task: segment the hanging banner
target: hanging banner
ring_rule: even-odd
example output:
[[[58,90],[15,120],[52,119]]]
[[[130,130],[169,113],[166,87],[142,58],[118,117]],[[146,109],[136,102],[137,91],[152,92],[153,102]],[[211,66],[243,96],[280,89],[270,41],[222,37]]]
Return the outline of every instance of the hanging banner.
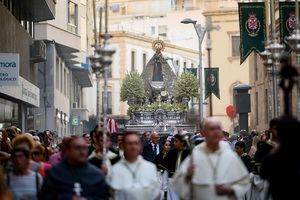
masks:
[[[187,68],[186,71],[192,73],[196,78],[197,76],[197,68]]]
[[[220,99],[219,82],[219,68],[206,68],[204,69],[205,87],[205,99],[207,99],[212,93],[215,94],[216,97]]]
[[[259,53],[264,51],[265,49],[264,41],[266,41],[266,30],[265,11],[265,7],[264,2],[256,2],[252,3],[239,3],[239,15],[240,37],[240,63],[242,64],[245,60],[251,53],[254,50]]]
[[[286,37],[290,36],[296,28],[296,24],[295,7],[295,2],[279,2],[279,17],[280,23],[279,21],[280,29],[280,34],[281,42],[284,42]],[[286,45],[286,50],[289,51],[290,51],[289,45]]]

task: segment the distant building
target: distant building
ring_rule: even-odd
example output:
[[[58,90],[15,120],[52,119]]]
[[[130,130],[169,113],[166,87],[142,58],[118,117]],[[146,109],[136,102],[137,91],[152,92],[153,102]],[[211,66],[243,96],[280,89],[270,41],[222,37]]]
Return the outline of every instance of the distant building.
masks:
[[[213,115],[219,117],[222,122],[224,130],[232,132],[237,125],[238,120],[232,121],[226,116],[226,106],[233,104],[233,87],[240,83],[244,83],[249,84],[249,60],[240,66],[239,53],[239,29],[237,1],[233,0],[218,0],[214,1],[198,0],[156,0],[158,1],[146,0],[139,1],[131,0],[110,0],[109,26],[109,30],[113,32],[115,31],[135,34],[136,35],[162,39],[167,43],[182,47],[198,52],[198,39],[193,26],[189,25],[181,24],[180,21],[186,18],[190,18],[205,26],[205,16],[212,16],[212,26],[220,25],[221,30],[211,32],[212,46],[211,57],[212,63],[212,67],[219,67],[220,73],[220,100],[213,96]],[[195,56],[195,62],[192,63],[187,60],[183,52],[177,52],[179,59],[173,58],[179,67],[181,72],[185,66],[198,68],[198,58]],[[206,40],[204,40],[202,47],[203,62],[202,67],[208,67],[206,45]],[[204,115],[208,116],[208,99],[204,107]],[[197,105],[197,99],[193,102]],[[112,96],[119,96],[119,94],[115,94]],[[100,2],[97,6],[102,6]]]
[[[148,37],[124,31],[125,32],[110,32],[114,35],[110,41],[111,45],[117,50],[113,57],[113,61],[109,75],[108,86],[108,112],[109,116],[120,120],[120,124],[122,129],[122,119],[127,119],[127,110],[128,106],[126,102],[121,102],[120,97],[120,92],[122,81],[125,77],[127,72],[135,70],[142,74],[143,69],[154,54],[152,47],[152,44],[155,38]],[[181,73],[183,69],[183,61],[186,62],[187,68],[195,67],[197,64],[198,53],[197,51],[182,47],[165,42],[166,47],[162,54],[168,60],[169,64],[177,74]],[[90,89],[88,107],[92,112],[96,112],[96,88]],[[101,88],[101,93],[103,92],[103,88]],[[103,80],[101,84],[103,87]]]
[[[33,23],[54,19],[55,15],[55,0],[41,0],[37,1],[29,0],[24,1],[0,0],[0,25],[1,29],[0,34],[0,46],[1,68],[0,69],[1,79],[11,75],[8,73],[4,73],[4,67],[1,67],[9,63],[14,63],[15,67],[11,67],[11,73],[16,73],[15,81],[1,81],[0,86],[0,129],[13,125],[18,127],[25,131],[34,127],[32,123],[39,116],[33,116],[31,108],[38,107],[41,105],[40,100],[40,96],[41,92],[38,84],[39,80],[37,63],[44,62],[46,58],[45,51],[45,44],[41,41],[35,41],[34,35],[36,28]],[[17,57],[19,57],[19,62],[17,63]],[[10,55],[4,53],[10,53]]]
[[[68,1],[57,1],[56,7],[57,9],[55,20],[35,24],[36,28],[35,35],[36,39],[46,42],[46,62],[38,65],[38,81],[40,88],[41,96],[39,109],[35,109],[34,115],[39,116],[35,121],[35,128],[41,130],[47,130],[56,131],[60,137],[71,134],[82,134],[85,125],[89,119],[89,113],[87,109],[86,102],[85,88],[92,87],[92,83],[91,70],[88,59],[90,44],[89,37],[89,15],[93,14],[90,10],[91,2],[84,0],[72,0]]]

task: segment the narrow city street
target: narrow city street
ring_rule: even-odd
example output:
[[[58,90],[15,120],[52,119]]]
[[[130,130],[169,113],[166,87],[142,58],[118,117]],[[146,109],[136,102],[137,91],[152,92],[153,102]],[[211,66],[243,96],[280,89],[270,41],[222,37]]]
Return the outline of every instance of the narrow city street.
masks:
[[[215,0],[0,0],[0,200],[253,200],[300,200],[298,189],[300,185],[300,164],[298,144],[300,140],[300,48],[300,33],[299,0],[287,1],[267,0],[263,1]]]

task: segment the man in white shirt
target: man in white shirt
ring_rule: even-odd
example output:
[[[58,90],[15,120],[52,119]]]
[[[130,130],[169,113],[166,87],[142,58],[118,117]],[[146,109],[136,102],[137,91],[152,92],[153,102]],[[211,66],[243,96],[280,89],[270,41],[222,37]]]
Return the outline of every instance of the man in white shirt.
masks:
[[[203,125],[203,134],[205,138],[205,142],[202,143],[194,148],[191,156],[185,160],[180,169],[180,173],[185,174],[187,179],[191,180],[192,190],[192,199],[207,200],[231,200],[243,199],[244,195],[250,189],[250,184],[248,172],[242,162],[236,154],[236,153],[231,150],[227,142],[221,141],[222,131],[221,122],[217,119],[213,117],[206,119]]]
[[[160,194],[160,185],[158,181],[156,166],[153,164],[145,160],[139,155],[142,147],[139,135],[136,133],[131,132],[129,133],[125,133],[123,137],[123,141],[124,157],[117,163],[112,167],[111,175],[109,181],[110,186],[114,191],[113,200],[126,200],[128,199],[133,200],[155,200],[159,198]]]

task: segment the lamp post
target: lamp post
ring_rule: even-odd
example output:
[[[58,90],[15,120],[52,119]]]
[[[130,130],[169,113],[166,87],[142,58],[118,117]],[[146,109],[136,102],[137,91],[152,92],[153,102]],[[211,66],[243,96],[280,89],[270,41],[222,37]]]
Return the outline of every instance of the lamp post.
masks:
[[[271,29],[271,40],[267,42],[265,49],[267,49],[262,53],[261,54],[262,56],[265,61],[264,64],[267,68],[268,74],[271,79],[270,80],[271,84],[270,82],[269,86],[273,85],[272,86],[272,98],[273,102],[272,106],[273,108],[272,117],[279,117],[280,105],[278,91],[278,75],[280,64],[280,58],[284,50],[284,45],[280,44],[278,38],[277,38],[275,22],[275,0],[270,0],[270,7]]]
[[[202,64],[202,44],[205,34],[206,30],[205,29],[201,24],[197,24],[197,21],[189,18],[182,20],[181,23],[186,24],[193,24],[194,27],[197,34],[198,39],[199,55],[198,75],[199,79],[199,101],[198,99],[199,106],[198,108],[200,120],[201,123],[203,120],[203,97],[202,76],[203,78],[202,71],[203,73]]]
[[[103,46],[100,42],[100,37],[97,44],[97,37],[95,33],[95,44],[92,46],[95,48],[94,53],[90,58],[92,64],[93,72],[95,73],[97,80],[97,116],[99,128],[101,127],[101,120],[100,91],[100,84],[101,74],[103,74],[104,86],[103,84],[104,89],[103,94],[103,136],[103,156],[106,160],[106,145],[105,145],[107,129],[107,119],[108,91],[108,87],[107,83],[108,75],[109,68],[112,63],[112,57],[115,51],[109,44],[109,40],[112,36],[108,32],[108,2],[109,1],[105,0],[105,33],[103,36]],[[100,36],[102,36],[101,31],[101,14],[102,8],[100,11]],[[94,31],[96,31],[96,23],[94,23]],[[95,2],[94,4],[94,11],[95,13]],[[93,19],[96,20],[96,18]]]
[[[291,36],[288,36],[286,39],[289,45],[294,52],[295,50],[296,56],[296,66],[299,70],[300,66],[300,30],[299,11],[299,4],[298,0],[295,0],[295,6],[296,24],[296,28]],[[298,82],[297,87],[298,91],[297,102],[297,117],[299,121],[300,119],[300,80],[298,76]]]

